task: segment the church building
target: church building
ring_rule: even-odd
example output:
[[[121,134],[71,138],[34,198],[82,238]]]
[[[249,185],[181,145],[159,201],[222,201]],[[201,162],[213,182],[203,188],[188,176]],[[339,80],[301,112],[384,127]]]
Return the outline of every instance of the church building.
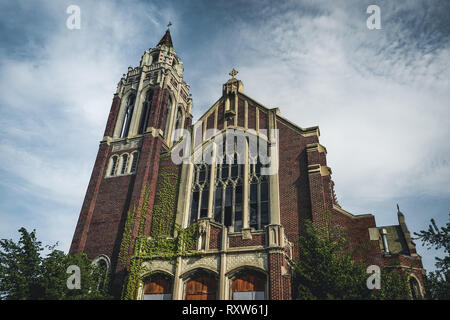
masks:
[[[377,226],[373,214],[355,215],[342,208],[336,198],[331,170],[327,163],[327,150],[319,141],[319,126],[303,128],[283,117],[279,108],[269,108],[245,94],[243,82],[236,78],[238,72],[233,69],[228,80],[222,85],[222,95],[193,125],[192,120],[193,101],[188,85],[183,79],[183,63],[175,52],[169,28],[155,47],[145,51],[138,66],[129,68],[118,84],[71,245],[70,253],[84,252],[96,263],[105,265],[110,276],[112,293],[118,298],[133,299],[189,299],[200,300],[279,299],[288,300],[294,298],[292,261],[299,258],[298,240],[306,219],[310,219],[317,228],[340,226],[353,245],[368,244],[362,258],[367,265],[377,265],[382,269],[396,259],[408,273],[412,298],[423,296],[423,266],[402,214],[398,208],[398,225]]]

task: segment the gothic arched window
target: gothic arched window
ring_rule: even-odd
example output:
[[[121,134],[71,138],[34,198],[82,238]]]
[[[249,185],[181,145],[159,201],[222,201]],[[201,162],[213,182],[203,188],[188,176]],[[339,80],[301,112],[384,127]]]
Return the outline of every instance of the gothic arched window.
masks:
[[[414,300],[418,300],[422,298],[420,291],[418,282],[412,275],[409,280],[409,282],[412,298]]]
[[[194,177],[192,191],[192,199],[191,212],[190,223],[194,223],[200,218],[208,217],[209,186],[211,184],[209,183],[211,166],[204,163],[195,165],[194,173]]]
[[[120,173],[122,174],[126,174],[127,172],[127,166],[128,158],[128,154],[123,154],[121,157],[122,161],[121,165],[121,169]]]
[[[250,226],[258,230],[264,228],[269,222],[269,185],[268,181],[267,176],[261,174],[261,169],[262,165],[258,156],[255,160],[251,161],[250,165],[250,206],[249,204],[250,212]]]
[[[136,172],[137,164],[139,154],[137,151],[132,153],[132,160],[130,169],[130,173],[132,173]]]
[[[169,131],[169,126],[171,115],[170,115],[172,107],[173,101],[172,96],[169,95],[169,98],[166,113],[166,118],[164,126],[163,136],[166,138]]]
[[[177,113],[175,127],[176,129],[180,129],[182,125],[183,115],[183,111],[182,113],[181,107],[179,107]]]
[[[231,163],[227,163],[227,157],[225,153],[223,153],[223,157],[218,159],[218,162],[216,168],[216,173],[215,185],[216,183],[215,194],[214,219],[218,222],[227,226],[233,225],[236,232],[240,231],[242,227],[243,201],[243,180],[244,164],[238,164],[238,154],[235,152],[231,155],[232,159]]]
[[[153,96],[153,90],[151,89],[147,91],[146,97],[144,101],[142,109],[140,122],[139,125],[138,134],[143,134],[145,131],[148,125],[149,118]]]
[[[116,172],[118,160],[118,156],[116,155],[112,157],[110,161],[111,161],[110,163],[109,176],[114,176]]]
[[[97,290],[98,290],[102,291],[107,290],[108,284],[108,278],[110,271],[111,265],[110,260],[107,256],[102,254],[94,259],[92,263],[94,267],[92,271],[94,280],[97,284]]]
[[[244,224],[244,206],[248,204],[249,213],[249,226],[257,230],[261,230],[270,223],[269,190],[269,181],[267,175],[261,175],[262,164],[257,154],[253,157],[249,154],[248,160],[243,156],[235,141],[229,145],[224,141],[215,153],[215,165],[199,164],[194,164],[194,177],[192,186],[191,211],[190,223],[194,223],[200,218],[208,216],[208,204],[210,188],[213,195],[211,210],[213,219],[224,226],[230,227],[235,232],[240,232]],[[209,183],[211,171],[215,173],[213,182]],[[243,198],[247,187],[248,199]],[[243,174],[248,171],[247,177]],[[222,152],[218,152],[220,148]]]
[[[124,117],[122,124],[122,128],[121,130],[120,137],[123,138],[127,137],[129,132],[131,121],[132,116],[135,102],[135,95],[131,94],[128,98],[126,107]]]
[[[183,112],[181,108],[183,107],[179,106],[177,110],[176,119],[175,118],[174,128],[174,139],[172,140],[176,141],[179,137],[179,135],[175,134],[176,133],[176,129],[180,129],[182,128],[183,116]]]

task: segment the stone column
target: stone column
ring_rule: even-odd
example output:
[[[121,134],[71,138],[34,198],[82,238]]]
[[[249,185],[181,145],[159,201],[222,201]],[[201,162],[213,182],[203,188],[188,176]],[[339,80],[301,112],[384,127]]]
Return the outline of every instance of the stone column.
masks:
[[[227,229],[224,225],[222,228],[221,249],[220,261],[219,284],[219,300],[224,300],[228,298],[226,290],[227,292],[226,271],[226,263],[227,255],[226,257],[227,246],[227,242],[228,234]]]
[[[272,109],[268,114],[269,118],[269,124],[268,137],[270,140],[269,150],[270,160],[270,173],[269,177],[270,193],[269,197],[270,205],[270,224],[280,224],[280,216],[279,183],[279,174],[278,176],[279,163],[278,159],[279,155],[279,149],[278,136],[276,124],[276,109]]]

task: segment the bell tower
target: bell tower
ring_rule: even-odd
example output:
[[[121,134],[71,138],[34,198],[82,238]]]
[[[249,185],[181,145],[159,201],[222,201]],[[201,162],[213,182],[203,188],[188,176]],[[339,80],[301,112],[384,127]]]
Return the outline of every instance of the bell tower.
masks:
[[[192,124],[192,99],[189,93],[189,86],[183,79],[183,64],[174,49],[169,27],[156,46],[145,51],[138,66],[134,68],[130,66],[119,82],[112,103],[103,137],[99,149],[71,245],[70,253],[84,252],[92,259],[101,259],[107,263],[112,276],[113,292],[117,295],[121,288],[121,274],[125,266],[118,261],[119,254],[128,214],[135,207],[140,208],[145,200],[147,207],[144,230],[144,235],[149,232],[158,178],[161,154],[169,151],[175,138],[173,134],[176,129],[185,128]],[[129,249],[131,253],[138,232],[140,215],[138,210],[131,227]],[[146,189],[151,191],[145,196]]]
[[[189,86],[183,79],[183,64],[174,49],[169,28],[155,47],[145,51],[141,59],[139,66],[135,68],[129,67],[128,73],[123,75],[118,85],[116,93],[121,99],[120,107],[117,111],[117,119],[114,127],[105,132],[105,137],[118,138],[131,138],[149,132],[163,137],[165,144],[170,147],[173,142],[173,134],[175,129],[183,128],[192,121],[192,100],[189,94]]]

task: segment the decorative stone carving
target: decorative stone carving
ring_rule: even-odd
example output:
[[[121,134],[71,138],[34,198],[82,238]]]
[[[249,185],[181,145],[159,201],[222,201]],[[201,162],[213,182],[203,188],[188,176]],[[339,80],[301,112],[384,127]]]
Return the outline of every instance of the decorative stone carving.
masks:
[[[127,140],[123,141],[115,142],[112,143],[112,152],[126,150],[140,147],[141,143],[141,140],[133,139],[135,140]]]
[[[249,240],[253,239],[252,238],[251,229],[249,228],[245,228],[247,229],[242,229],[242,239]]]
[[[253,266],[258,267],[264,270],[268,270],[268,265],[267,254],[262,252],[254,252],[250,253],[242,254],[244,253],[228,254],[227,258],[226,273],[236,268],[243,266]]]

